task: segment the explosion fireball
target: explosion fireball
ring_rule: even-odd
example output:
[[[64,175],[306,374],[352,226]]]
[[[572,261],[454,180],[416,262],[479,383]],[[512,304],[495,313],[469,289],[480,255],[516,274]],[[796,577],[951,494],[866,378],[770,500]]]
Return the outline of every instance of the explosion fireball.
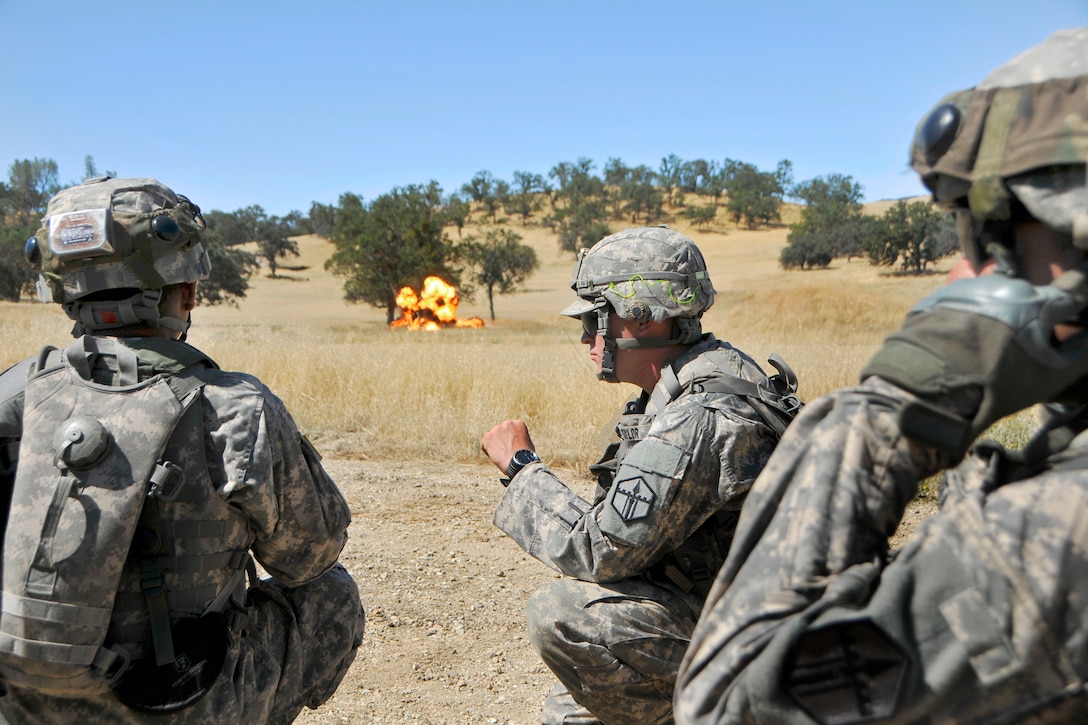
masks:
[[[391,322],[389,327],[405,327],[412,330],[434,331],[446,327],[484,327],[482,318],[474,317],[463,320],[457,318],[456,313],[460,300],[455,288],[437,276],[429,276],[424,281],[419,295],[409,286],[402,287],[396,298],[396,302],[402,313],[402,317]]]

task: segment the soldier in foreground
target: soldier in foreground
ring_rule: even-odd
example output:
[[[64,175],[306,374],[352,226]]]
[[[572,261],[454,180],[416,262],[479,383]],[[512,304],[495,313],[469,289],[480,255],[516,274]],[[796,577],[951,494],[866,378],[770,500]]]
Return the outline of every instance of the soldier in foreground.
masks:
[[[836,392],[808,406],[790,428],[749,496],[732,550],[711,592],[682,668],[676,695],[677,721],[684,723],[1028,723],[1088,722],[1088,370],[1086,251],[1088,247],[1088,28],[1060,32],[991,73],[978,87],[948,96],[920,125],[912,148],[912,164],[937,202],[956,211],[965,253],[984,276],[960,279],[921,301],[868,365],[858,386]],[[887,542],[922,479],[951,466],[940,512],[927,521],[889,564]],[[1009,451],[992,442],[970,443],[996,420],[1036,403],[1046,403],[1047,423],[1022,451]]]
[[[205,224],[197,206],[153,179],[102,178],[62,191],[50,201],[40,232],[27,244],[28,258],[41,266],[40,294],[61,304],[74,323],[75,341],[62,350],[50,348],[0,374],[0,444],[4,507],[3,608],[0,614],[0,712],[11,722],[290,723],[304,706],[317,707],[333,694],[361,643],[364,619],[357,586],[338,560],[351,518],[347,503],[280,400],[252,375],[222,371],[202,353],[182,341],[196,302],[196,285],[211,269],[200,239]],[[256,580],[255,558],[272,577]]]
[[[508,479],[494,522],[532,556],[567,576],[542,588],[529,599],[527,616],[530,639],[560,682],[544,702],[543,723],[670,723],[675,675],[711,579],[730,546],[738,512],[747,490],[775,446],[779,433],[798,405],[791,371],[770,380],[750,357],[710,334],[702,334],[700,318],[715,296],[702,254],[691,240],[666,228],[635,228],[607,237],[578,257],[572,285],[579,299],[561,313],[582,320],[583,338],[601,380],[632,383],[642,392],[626,406],[616,430],[619,439],[593,468],[600,482],[592,503],[576,495],[538,458],[524,421],[510,420],[493,427],[482,439],[483,450]]]

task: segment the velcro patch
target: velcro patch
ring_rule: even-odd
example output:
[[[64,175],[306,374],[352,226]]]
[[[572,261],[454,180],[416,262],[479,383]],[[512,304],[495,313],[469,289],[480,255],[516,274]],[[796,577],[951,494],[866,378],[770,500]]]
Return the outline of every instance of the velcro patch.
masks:
[[[621,519],[628,522],[643,518],[648,514],[655,498],[654,492],[640,476],[635,478],[619,481],[614,484],[616,490],[612,498],[611,505],[619,515]]]

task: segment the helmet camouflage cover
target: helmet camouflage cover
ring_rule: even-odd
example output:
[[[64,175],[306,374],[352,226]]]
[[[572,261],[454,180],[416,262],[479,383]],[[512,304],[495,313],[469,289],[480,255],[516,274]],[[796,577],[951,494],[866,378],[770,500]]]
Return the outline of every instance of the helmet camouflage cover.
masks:
[[[911,164],[938,203],[961,209],[967,221],[977,226],[1010,221],[1014,201],[1022,205],[1032,217],[1062,232],[1072,235],[1077,246],[1088,250],[1088,192],[1085,175],[1088,158],[1088,27],[1060,31],[990,73],[978,86],[948,95],[918,126],[911,149]]]
[[[43,301],[71,303],[98,292],[121,289],[159,290],[168,285],[205,279],[210,271],[210,261],[199,240],[205,224],[198,207],[156,180],[147,178],[118,179],[101,177],[61,191],[50,200],[40,230],[28,244],[28,258],[40,267],[39,295]]]
[[[712,306],[715,293],[702,254],[691,239],[665,227],[642,227],[630,229],[605,237],[590,249],[581,251],[575,264],[571,287],[581,298],[563,310],[562,315],[577,317],[598,307],[607,301],[619,316],[637,322],[651,320],[662,321],[668,318],[697,318]]]

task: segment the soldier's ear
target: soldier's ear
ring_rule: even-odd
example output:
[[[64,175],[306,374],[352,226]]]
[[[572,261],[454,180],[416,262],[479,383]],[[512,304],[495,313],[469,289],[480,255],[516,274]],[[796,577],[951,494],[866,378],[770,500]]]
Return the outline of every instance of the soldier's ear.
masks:
[[[672,327],[673,322],[671,318],[660,322],[656,322],[651,319],[633,324],[631,329],[633,334],[636,338],[667,338],[671,337]]]

